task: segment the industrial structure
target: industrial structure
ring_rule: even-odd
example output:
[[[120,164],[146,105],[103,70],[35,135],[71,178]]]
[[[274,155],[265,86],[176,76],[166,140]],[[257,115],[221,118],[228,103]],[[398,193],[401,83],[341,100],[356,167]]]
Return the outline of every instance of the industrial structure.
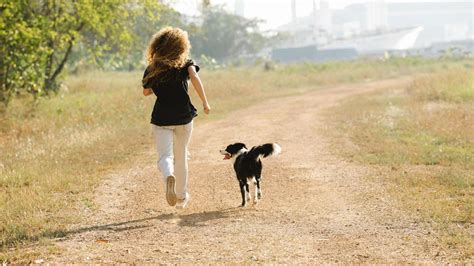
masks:
[[[387,3],[383,0],[369,0],[365,3],[349,5],[343,9],[330,9],[328,0],[313,1],[313,12],[307,17],[298,17],[296,12],[297,0],[291,0],[291,13],[292,21],[278,28],[277,32],[287,36],[286,40],[281,43],[272,52],[272,58],[279,61],[299,61],[304,60],[319,61],[353,59],[362,56],[368,56],[381,55],[390,52],[401,54],[413,51],[419,52],[425,50],[432,51],[433,45],[454,42],[463,44],[462,49],[474,52],[474,3],[470,1],[418,3]]]

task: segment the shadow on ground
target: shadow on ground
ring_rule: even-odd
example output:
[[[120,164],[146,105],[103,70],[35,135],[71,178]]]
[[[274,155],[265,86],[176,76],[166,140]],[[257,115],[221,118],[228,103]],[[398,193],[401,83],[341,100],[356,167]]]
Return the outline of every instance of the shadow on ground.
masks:
[[[207,222],[216,220],[230,218],[234,216],[234,214],[239,212],[242,208],[236,207],[212,211],[187,214],[168,213],[155,216],[137,219],[114,223],[84,227],[71,230],[63,231],[61,230],[43,233],[40,237],[53,238],[59,238],[82,233],[96,231],[106,231],[121,232],[151,227],[155,226],[148,223],[144,224],[145,222],[156,221],[166,221],[171,220],[180,226],[202,227],[207,226]]]

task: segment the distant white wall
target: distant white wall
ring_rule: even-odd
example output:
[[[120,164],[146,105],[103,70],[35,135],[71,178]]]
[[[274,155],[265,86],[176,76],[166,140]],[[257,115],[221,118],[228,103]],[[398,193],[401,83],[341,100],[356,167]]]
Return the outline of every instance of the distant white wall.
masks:
[[[366,3],[367,7],[367,15],[366,20],[367,30],[371,31],[383,29],[387,29],[388,27],[387,14],[387,7],[384,0],[370,0],[370,1]]]
[[[458,24],[448,24],[444,25],[444,41],[448,41],[463,40],[468,39],[471,37],[469,35],[470,31],[469,26],[465,24],[461,24],[457,23]]]

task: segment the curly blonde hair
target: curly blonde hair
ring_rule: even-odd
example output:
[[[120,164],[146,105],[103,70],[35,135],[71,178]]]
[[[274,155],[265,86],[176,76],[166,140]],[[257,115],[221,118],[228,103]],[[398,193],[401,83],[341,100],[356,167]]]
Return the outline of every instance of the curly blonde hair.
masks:
[[[164,72],[173,68],[177,69],[183,67],[188,59],[191,46],[188,37],[188,33],[179,28],[167,27],[157,32],[151,39],[146,52],[146,59],[148,64],[149,72],[142,82],[146,82],[157,77]]]

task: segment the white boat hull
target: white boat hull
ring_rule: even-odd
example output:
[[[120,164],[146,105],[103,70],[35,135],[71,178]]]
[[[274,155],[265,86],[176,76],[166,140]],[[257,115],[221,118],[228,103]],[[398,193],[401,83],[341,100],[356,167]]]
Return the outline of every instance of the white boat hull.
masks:
[[[424,27],[419,27],[403,30],[394,31],[376,35],[361,36],[349,39],[338,40],[319,47],[323,50],[330,49],[354,49],[360,54],[368,54],[394,50],[406,50],[413,47],[419,35],[422,31]]]

